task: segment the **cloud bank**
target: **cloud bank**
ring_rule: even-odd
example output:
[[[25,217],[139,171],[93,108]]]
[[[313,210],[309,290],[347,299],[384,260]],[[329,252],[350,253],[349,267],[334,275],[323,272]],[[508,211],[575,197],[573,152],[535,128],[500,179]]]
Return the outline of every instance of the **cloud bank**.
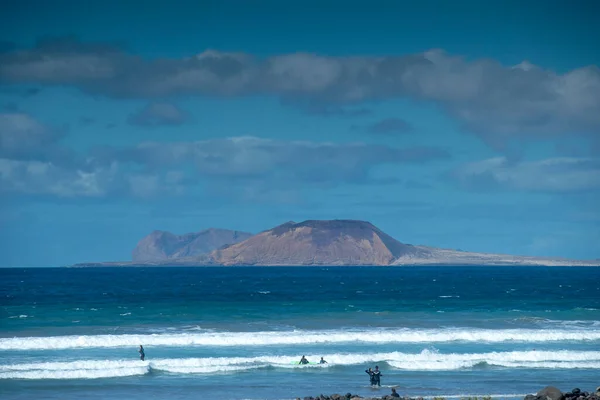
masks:
[[[370,174],[374,167],[385,164],[423,163],[448,158],[449,154],[443,149],[435,147],[416,147],[402,148],[360,143],[335,143],[300,141],[288,141],[251,137],[232,137],[189,142],[175,142],[165,143],[147,142],[125,147],[95,147],[85,154],[75,154],[59,144],[60,137],[47,126],[27,114],[0,114],[0,192],[70,197],[139,196],[143,197],[159,194],[183,194],[188,187],[204,182],[252,187],[266,187],[281,188],[299,186],[378,183]]]
[[[512,162],[503,156],[462,165],[452,173],[454,179],[464,187],[472,189],[502,189],[526,191],[559,192],[563,193],[596,190],[600,189],[600,160],[588,158],[571,158],[567,157],[553,158],[535,161],[526,161]]]
[[[437,103],[471,131],[477,133],[490,143],[500,144],[515,137],[600,133],[600,69],[595,66],[582,67],[560,74],[524,62],[516,66],[506,66],[489,59],[470,60],[450,55],[439,49],[410,55],[334,57],[303,53],[285,54],[262,58],[243,53],[222,52],[209,50],[194,56],[174,59],[144,59],[113,45],[81,42],[73,38],[43,40],[31,49],[12,50],[0,54],[0,81],[6,83],[30,83],[52,85],[71,85],[92,93],[115,97],[140,98],[158,98],[181,95],[230,96],[255,95],[276,95],[289,104],[318,104],[308,110],[339,110],[339,106],[364,102],[403,98]]]

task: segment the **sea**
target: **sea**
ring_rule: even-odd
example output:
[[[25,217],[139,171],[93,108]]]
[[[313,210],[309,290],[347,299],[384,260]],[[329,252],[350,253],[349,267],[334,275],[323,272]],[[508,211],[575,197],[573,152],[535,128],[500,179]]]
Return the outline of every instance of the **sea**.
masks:
[[[449,267],[252,267],[237,267],[0,268],[0,398],[4,400],[159,399],[173,400],[186,399],[284,400],[335,393],[377,397],[389,394],[394,387],[401,396],[457,398],[491,395],[494,399],[520,399],[550,384],[566,392],[575,387],[592,392],[600,383],[600,267]],[[365,369],[377,366],[382,372],[381,387],[372,387]],[[298,366],[297,362],[304,355],[312,364]],[[138,346],[145,347],[145,361],[139,359]],[[327,364],[314,364],[323,357]]]

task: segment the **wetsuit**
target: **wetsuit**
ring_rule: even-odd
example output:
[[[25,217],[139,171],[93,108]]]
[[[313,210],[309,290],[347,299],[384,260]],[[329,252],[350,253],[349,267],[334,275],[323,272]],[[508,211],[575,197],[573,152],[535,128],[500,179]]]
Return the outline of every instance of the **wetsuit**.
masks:
[[[370,378],[370,384],[373,385],[375,384],[374,375],[373,371],[371,370],[365,370],[366,373],[369,374]]]
[[[327,363],[322,357],[319,363],[321,364],[323,364]]]
[[[307,364],[310,362],[305,358],[304,357],[302,358],[301,359],[299,363],[302,364]]]
[[[381,372],[377,369],[373,371],[373,379],[374,385],[381,386],[380,383]]]
[[[143,347],[140,347],[140,349],[138,351],[140,355],[140,358],[143,362],[145,359],[145,355]]]

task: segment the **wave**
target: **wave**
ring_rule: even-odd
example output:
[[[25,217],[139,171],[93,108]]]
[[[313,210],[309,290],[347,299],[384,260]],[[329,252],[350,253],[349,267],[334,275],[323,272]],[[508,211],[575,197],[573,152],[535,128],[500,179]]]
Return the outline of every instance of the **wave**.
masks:
[[[326,368],[379,363],[384,368],[417,371],[444,371],[493,366],[509,368],[548,369],[570,369],[583,368],[596,369],[600,368],[600,351],[524,351],[477,353],[460,354],[456,353],[444,354],[434,350],[426,349],[419,353],[404,353],[398,352],[367,354],[345,354],[337,353],[323,355],[329,364],[313,364],[302,366],[292,364],[299,359],[297,355],[283,356],[191,358],[158,359],[149,361],[129,360],[83,360],[63,362],[49,362],[0,365],[0,379],[88,379],[144,375],[154,371],[178,374],[202,374],[229,373],[262,368],[284,368],[288,369],[311,368]],[[318,360],[321,355],[307,354],[308,359]]]
[[[211,332],[160,334],[139,334],[71,336],[0,338],[0,350],[36,350],[82,348],[108,348],[137,346],[141,344],[155,346],[257,346],[305,344],[360,343],[382,344],[389,343],[424,343],[469,342],[497,343],[502,342],[525,342],[534,343],[569,341],[600,341],[600,329],[557,329],[553,330],[515,329],[501,329],[495,330],[458,329],[378,329],[344,331],[335,330],[315,331],[298,331],[226,332]]]

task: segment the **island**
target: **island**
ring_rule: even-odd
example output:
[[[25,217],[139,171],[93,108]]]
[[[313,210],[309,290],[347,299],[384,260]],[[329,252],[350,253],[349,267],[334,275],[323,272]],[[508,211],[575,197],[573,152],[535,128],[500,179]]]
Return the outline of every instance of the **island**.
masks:
[[[402,243],[385,233],[369,222],[357,220],[309,220],[298,223],[290,221],[256,234],[245,232],[211,228],[200,232],[177,235],[163,231],[155,231],[143,238],[132,252],[132,261],[89,262],[76,264],[71,267],[132,266],[404,266],[427,265],[456,265],[589,266],[600,266],[600,260],[574,260],[562,258],[538,257],[471,252]]]

